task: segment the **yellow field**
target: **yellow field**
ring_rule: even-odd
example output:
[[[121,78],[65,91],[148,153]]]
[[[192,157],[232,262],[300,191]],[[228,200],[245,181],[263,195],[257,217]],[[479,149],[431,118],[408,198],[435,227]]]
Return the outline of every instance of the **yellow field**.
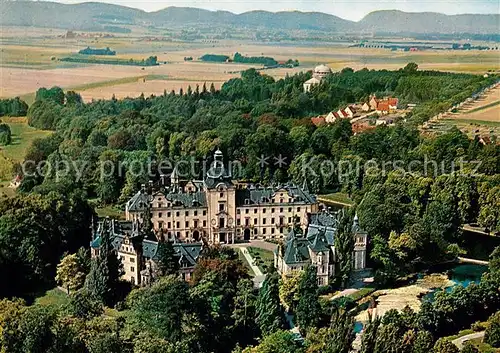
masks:
[[[259,65],[245,65],[226,63],[203,63],[195,61],[206,53],[232,55],[237,52],[250,56],[269,56],[279,60],[298,59],[302,65],[298,68],[267,70],[263,72],[276,78],[281,78],[288,74],[311,69],[319,63],[325,63],[335,70],[350,67],[357,70],[363,68],[396,70],[413,61],[422,69],[428,69],[459,72],[484,73],[488,71],[500,71],[499,51],[447,51],[395,52],[385,49],[349,48],[347,43],[328,44],[272,45],[262,43],[227,40],[210,43],[199,41],[190,42],[168,41],[151,41],[143,36],[151,34],[142,29],[127,35],[118,35],[113,38],[98,38],[93,35],[71,39],[59,38],[66,32],[61,30],[18,27],[5,27],[0,35],[1,54],[0,59],[0,97],[22,96],[29,101],[35,91],[41,87],[61,86],[65,89],[74,89],[81,93],[85,100],[108,98],[114,94],[118,97],[157,94],[172,90],[187,89],[188,84],[192,86],[214,83],[218,87],[223,82],[234,77],[239,77],[239,72]],[[161,66],[144,68],[132,66],[77,64],[58,61],[64,57],[74,54],[87,46],[103,48],[108,46],[117,52],[116,58],[141,59],[157,55],[159,62],[169,62]],[[153,75],[162,76],[162,80],[150,80],[139,82],[140,78]],[[184,62],[184,57],[192,56],[195,62]]]

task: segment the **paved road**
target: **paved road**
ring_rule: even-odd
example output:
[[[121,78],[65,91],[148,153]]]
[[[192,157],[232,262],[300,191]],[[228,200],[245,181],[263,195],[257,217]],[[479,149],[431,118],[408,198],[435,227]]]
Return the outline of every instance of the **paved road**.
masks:
[[[462,349],[465,342],[475,339],[484,337],[485,332],[483,331],[484,332],[480,332],[467,335],[460,337],[452,341],[452,343],[458,347],[460,349]]]

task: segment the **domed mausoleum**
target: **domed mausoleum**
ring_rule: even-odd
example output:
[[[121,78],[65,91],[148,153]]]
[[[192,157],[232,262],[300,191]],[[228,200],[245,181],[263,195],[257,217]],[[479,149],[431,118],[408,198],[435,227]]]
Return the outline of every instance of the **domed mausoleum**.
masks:
[[[303,84],[304,92],[310,92],[312,86],[320,84],[322,79],[323,79],[332,73],[332,71],[328,66],[324,65],[320,65],[316,67],[315,68],[313,72],[313,77],[309,80],[307,81]]]

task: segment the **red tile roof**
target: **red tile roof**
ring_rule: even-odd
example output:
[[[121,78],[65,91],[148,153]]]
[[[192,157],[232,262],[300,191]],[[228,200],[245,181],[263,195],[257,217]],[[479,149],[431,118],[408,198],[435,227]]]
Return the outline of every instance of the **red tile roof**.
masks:
[[[318,126],[322,125],[326,123],[325,118],[320,116],[321,117],[315,117],[311,118],[312,123],[316,126]]]
[[[389,111],[389,103],[385,101],[383,102],[379,102],[377,106],[377,110],[382,111]]]

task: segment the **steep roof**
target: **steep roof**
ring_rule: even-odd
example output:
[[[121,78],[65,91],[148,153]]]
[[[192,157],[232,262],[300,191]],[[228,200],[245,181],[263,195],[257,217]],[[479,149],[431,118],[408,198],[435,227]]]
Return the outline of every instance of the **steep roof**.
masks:
[[[325,118],[320,116],[319,117],[315,117],[311,118],[311,122],[316,126],[324,125],[326,122]]]
[[[316,202],[315,196],[295,184],[289,184],[282,186],[274,186],[264,187],[256,186],[251,184],[245,189],[240,189],[236,190],[236,202],[237,206],[261,204],[272,204],[271,200],[278,192],[283,191],[285,192],[294,199],[293,203],[306,204],[312,204]],[[284,203],[273,203],[277,205],[284,205]]]
[[[148,194],[141,190],[141,191],[137,192],[127,203],[126,206],[128,211],[137,212],[141,212],[145,210],[148,203],[149,202],[149,198]]]

